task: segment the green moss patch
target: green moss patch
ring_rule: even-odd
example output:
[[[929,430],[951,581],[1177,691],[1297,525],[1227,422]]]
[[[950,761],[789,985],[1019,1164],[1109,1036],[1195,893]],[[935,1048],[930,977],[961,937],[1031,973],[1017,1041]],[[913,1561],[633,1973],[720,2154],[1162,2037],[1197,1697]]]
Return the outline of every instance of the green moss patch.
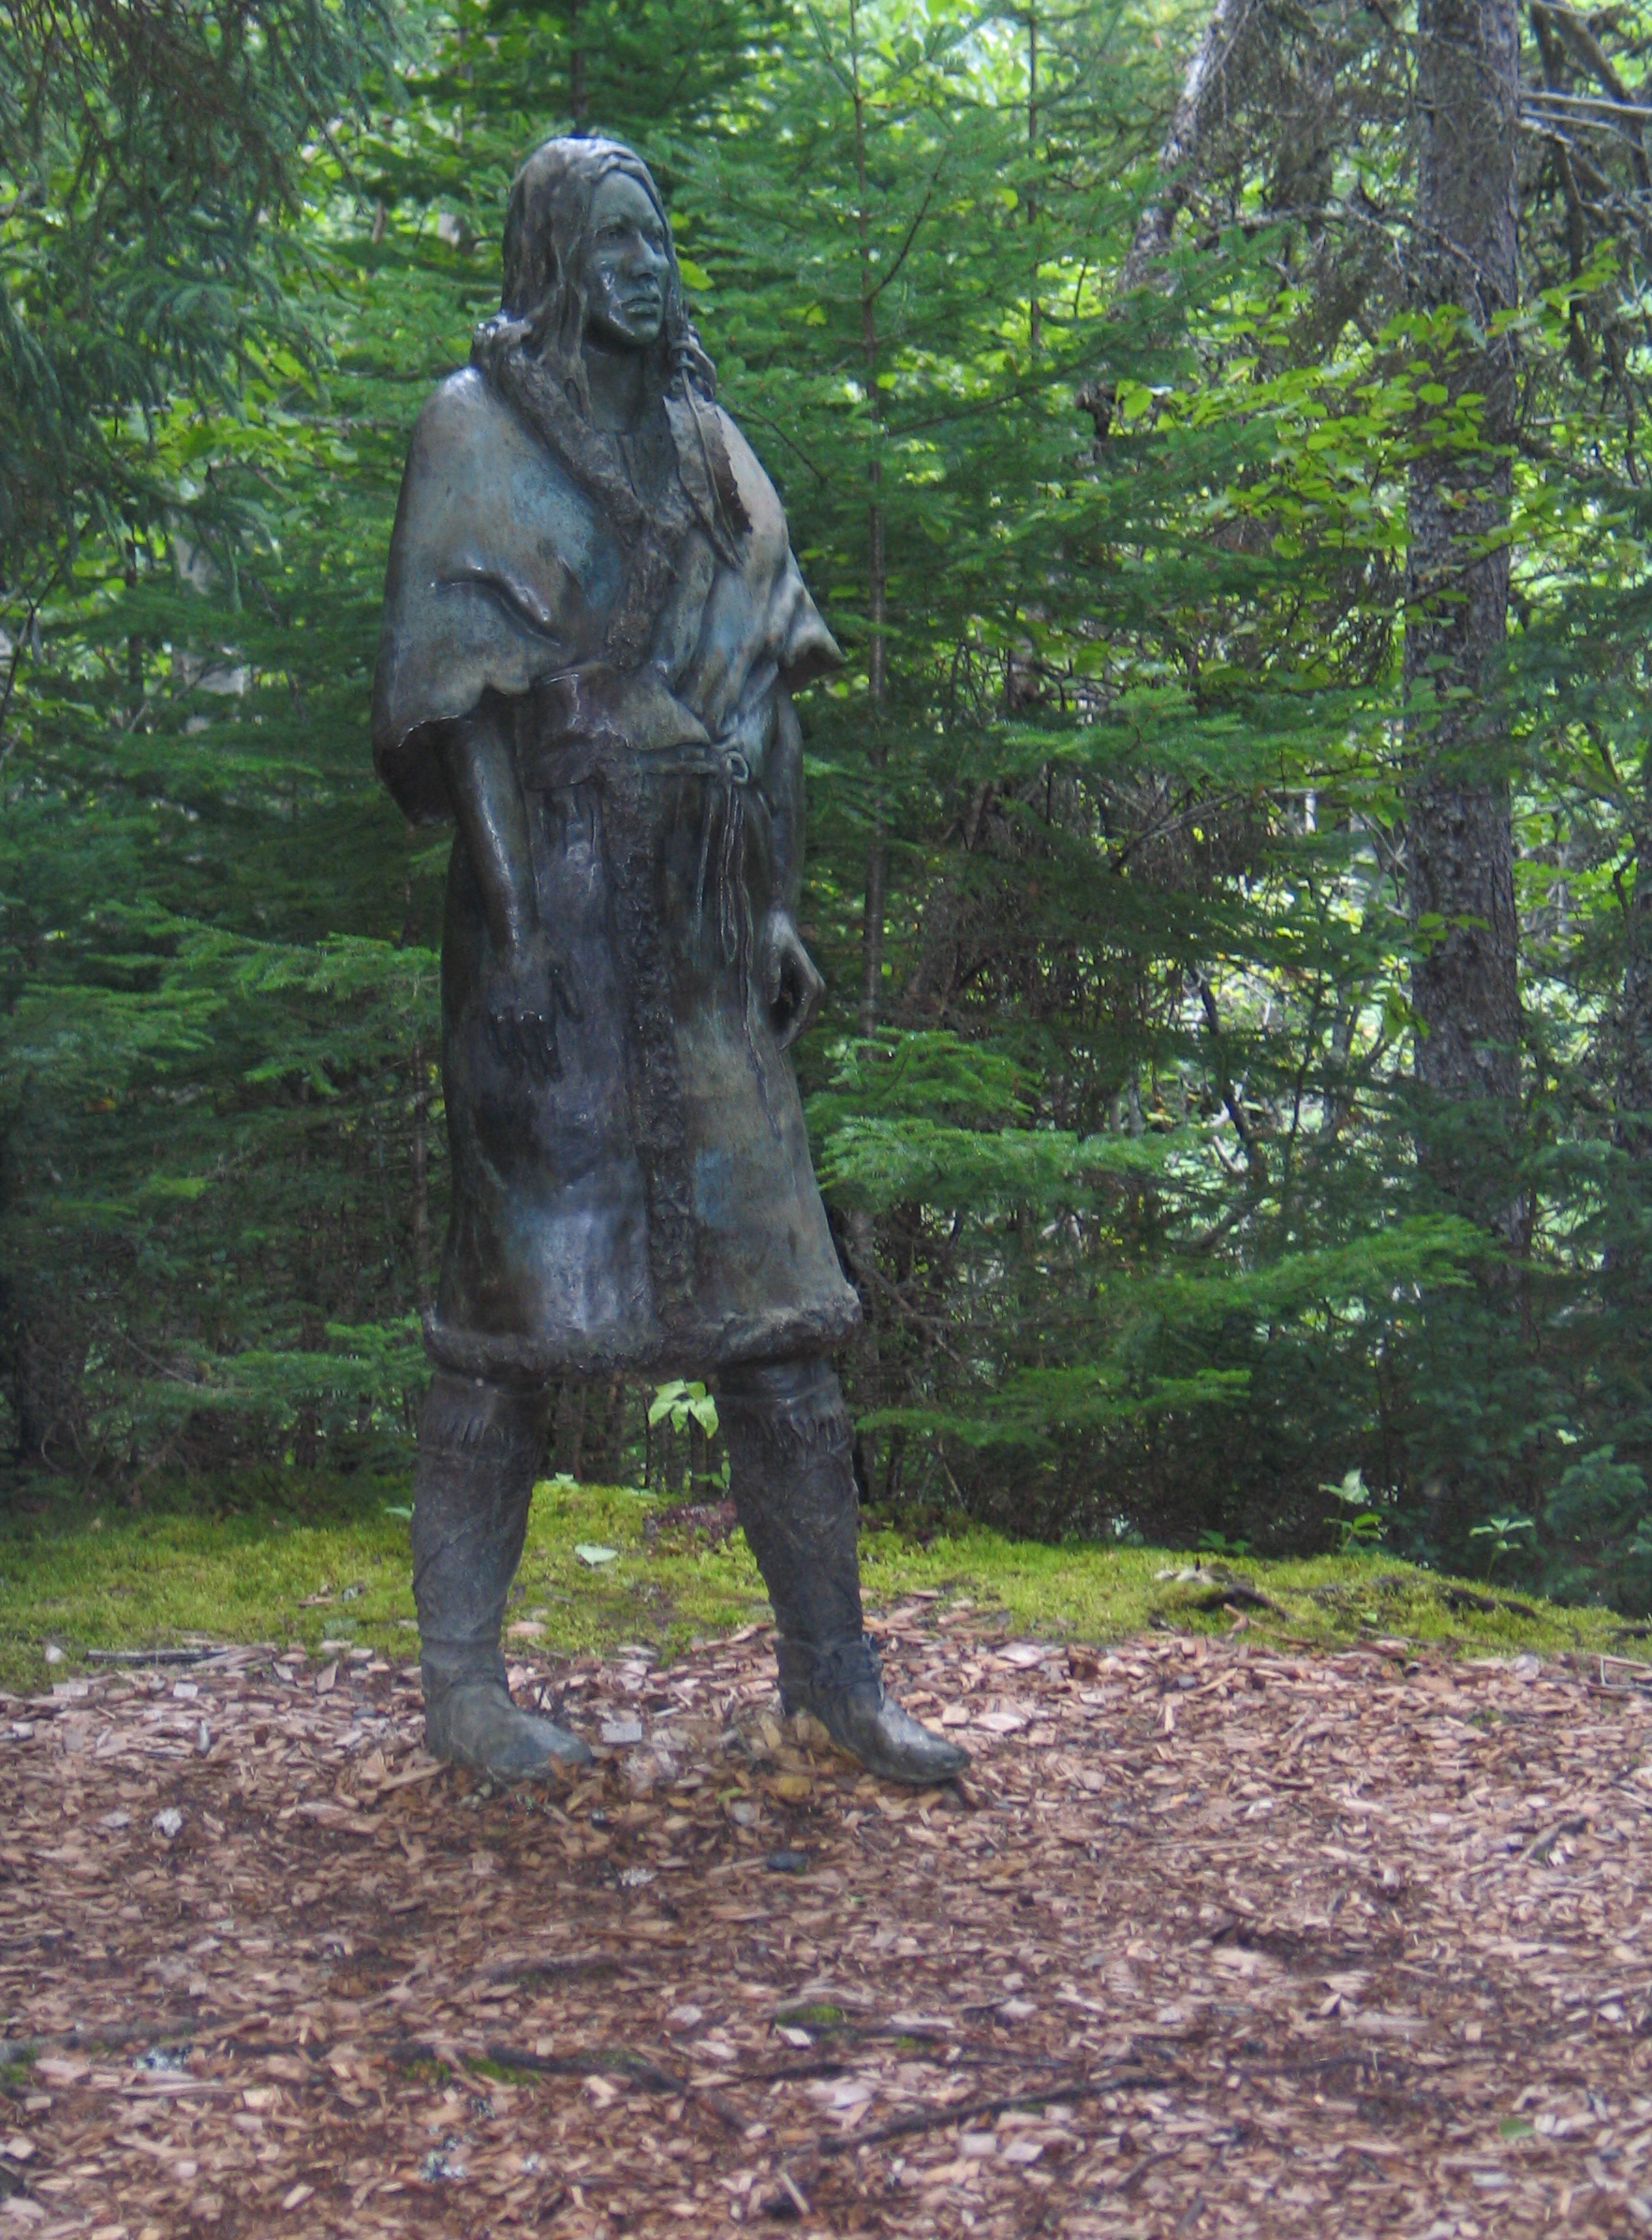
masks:
[[[416,1656],[404,1484],[386,1481],[334,1515],[48,1512],[0,1530],[0,1682],[27,1689],[86,1666],[91,1653],[232,1641],[300,1642],[314,1656],[361,1644],[405,1662]],[[1643,1655],[1632,1631],[1607,1611],[1563,1608],[1369,1555],[1232,1564],[1156,1549],[1028,1543],[973,1529],[920,1545],[890,1530],[868,1532],[863,1542],[863,1574],[873,1611],[918,1599],[949,1610],[969,1603],[981,1620],[1047,1642],[1103,1643],[1158,1626],[1221,1633],[1240,1624],[1263,1638],[1330,1646],[1360,1638],[1448,1644],[1480,1653],[1575,1649]],[[509,1643],[525,1656],[573,1655],[642,1640],[668,1654],[767,1616],[762,1583],[742,1540],[648,1533],[655,1504],[634,1492],[546,1481],[536,1490],[526,1549],[509,1614]]]

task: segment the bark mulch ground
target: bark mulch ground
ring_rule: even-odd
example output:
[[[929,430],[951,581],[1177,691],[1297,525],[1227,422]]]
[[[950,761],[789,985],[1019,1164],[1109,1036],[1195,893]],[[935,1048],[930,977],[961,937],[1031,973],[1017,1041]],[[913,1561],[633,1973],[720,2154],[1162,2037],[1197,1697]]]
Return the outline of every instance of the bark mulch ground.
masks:
[[[1322,1656],[1162,1634],[1106,1654],[995,1639],[978,1614],[912,1602],[880,1620],[892,1675],[918,1712],[961,1725],[977,1756],[966,1792],[910,1797],[874,1783],[776,1722],[764,1635],[709,1644],[665,1671],[644,1652],[515,1675],[606,1749],[597,1772],[551,1792],[499,1794],[422,1760],[415,1676],[359,1656],[325,1666],[239,1648],[187,1670],[121,1672],[0,1706],[0,2004],[8,2042],[0,2135],[0,2234],[166,2240],[181,2235],[701,2233],[791,2219],[802,2231],[1072,2235],[1631,2233],[1652,2227],[1652,1706],[1630,1665],[1410,1661],[1399,1645]]]

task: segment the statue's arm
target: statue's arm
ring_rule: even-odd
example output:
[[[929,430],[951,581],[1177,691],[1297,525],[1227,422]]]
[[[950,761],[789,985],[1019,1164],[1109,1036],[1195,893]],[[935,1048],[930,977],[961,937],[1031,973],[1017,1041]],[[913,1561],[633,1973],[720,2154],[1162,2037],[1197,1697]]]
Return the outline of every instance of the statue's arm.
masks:
[[[439,751],[450,803],[481,896],[494,951],[501,956],[526,945],[538,926],[525,806],[511,744],[501,711],[488,705],[445,729]]]
[[[560,1070],[556,1044],[557,1016],[580,1016],[570,984],[557,964],[538,918],[526,806],[504,712],[485,703],[477,713],[447,728],[438,749],[450,801],[481,897],[494,957],[481,995],[495,1043],[505,1060],[539,1078],[555,1078]]]
[[[801,896],[804,837],[804,798],[802,730],[789,692],[778,693],[774,735],[763,772],[762,789],[771,818],[774,886],[760,945],[762,985],[780,1048],[788,1048],[807,1026],[824,995],[824,982],[797,933],[795,916]]]

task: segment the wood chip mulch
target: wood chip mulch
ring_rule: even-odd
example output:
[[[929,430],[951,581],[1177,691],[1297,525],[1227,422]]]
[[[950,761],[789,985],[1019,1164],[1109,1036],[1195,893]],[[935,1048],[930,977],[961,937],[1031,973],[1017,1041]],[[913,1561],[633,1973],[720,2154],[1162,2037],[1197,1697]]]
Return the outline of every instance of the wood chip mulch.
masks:
[[[909,1796],[875,1783],[776,1719],[766,1634],[704,1645],[666,1670],[644,1650],[513,1675],[607,1752],[595,1772],[550,1791],[498,1793],[422,1759],[416,1676],[359,1653],[325,1667],[264,1649],[64,1683],[47,1699],[0,1702],[1,2237],[173,2240],[178,2235],[699,2234],[789,2221],[804,2232],[1085,2236],[1629,2234],[1652,2227],[1652,1707],[1643,1667],[1407,1658],[1401,1645],[1326,1656],[1162,1635],[1100,1654],[1002,1640],[980,1614],[912,1601],[879,1620],[891,1676],[919,1714],[957,1723],[976,1756],[966,1791]]]

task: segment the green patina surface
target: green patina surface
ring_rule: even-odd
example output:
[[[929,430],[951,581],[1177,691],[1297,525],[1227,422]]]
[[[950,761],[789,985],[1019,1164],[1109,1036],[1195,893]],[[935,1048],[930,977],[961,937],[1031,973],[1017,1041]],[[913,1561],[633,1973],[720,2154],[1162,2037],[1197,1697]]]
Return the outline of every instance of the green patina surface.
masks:
[[[406,1490],[392,1482],[335,1496],[324,1515],[237,1514],[45,1512],[0,1530],[0,1682],[27,1688],[81,1667],[88,1651],[218,1640],[362,1643],[407,1659],[416,1652],[405,1515],[391,1513]],[[1644,1647],[1612,1614],[1508,1598],[1521,1608],[1452,1605],[1449,1594],[1500,1598],[1496,1583],[1453,1581],[1372,1555],[1279,1562],[1218,1560],[1153,1548],[1041,1545],[973,1529],[919,1545],[890,1531],[869,1532],[863,1541],[863,1573],[873,1610],[921,1590],[971,1602],[1018,1635],[1092,1642],[1114,1641],[1157,1624],[1222,1632],[1233,1625],[1232,1581],[1243,1582],[1276,1607],[1244,1606],[1247,1625],[1261,1637],[1331,1644],[1369,1636],[1458,1644],[1471,1651],[1586,1649],[1641,1656]],[[717,1544],[702,1530],[663,1520],[658,1505],[634,1493],[547,1481],[538,1487],[509,1622],[543,1629],[517,1637],[529,1649],[570,1654],[643,1639],[668,1653],[767,1614],[760,1580],[739,1535]],[[612,1561],[587,1562],[576,1549],[614,1551]]]

